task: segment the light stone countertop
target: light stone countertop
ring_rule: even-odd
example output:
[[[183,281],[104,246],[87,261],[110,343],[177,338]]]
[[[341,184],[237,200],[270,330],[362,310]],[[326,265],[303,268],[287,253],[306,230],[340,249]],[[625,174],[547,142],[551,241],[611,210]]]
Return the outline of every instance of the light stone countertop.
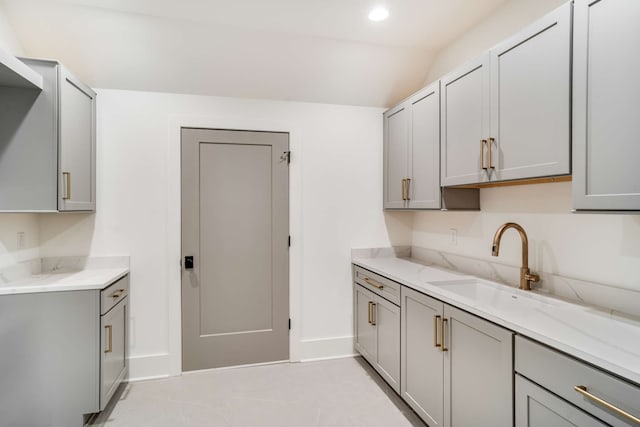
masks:
[[[91,290],[102,290],[129,273],[129,258],[125,256],[116,257],[99,257],[95,258],[79,257],[63,257],[36,259],[22,265],[13,266],[0,271],[0,296],[5,295],[66,291]]]
[[[37,274],[27,278],[12,282],[6,283],[0,283],[0,295],[5,295],[47,292],[68,291],[89,290],[104,289],[130,272],[128,268],[121,267],[119,268],[90,268],[79,271],[64,272],[60,271],[51,273]]]
[[[562,351],[640,385],[640,322],[612,315],[596,308],[572,303],[558,299],[479,279],[483,286],[483,295],[463,295],[448,290],[434,283],[441,281],[459,281],[462,287],[477,278],[425,265],[417,261],[391,257],[353,257],[352,263],[359,266],[511,330]]]

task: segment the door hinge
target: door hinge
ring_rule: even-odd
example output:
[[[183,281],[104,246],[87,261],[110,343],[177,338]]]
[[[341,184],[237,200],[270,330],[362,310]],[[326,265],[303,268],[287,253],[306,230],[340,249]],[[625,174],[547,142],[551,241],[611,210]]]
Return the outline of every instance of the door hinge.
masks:
[[[281,161],[287,161],[287,164],[290,164],[291,160],[291,151],[284,151],[280,158]]]
[[[291,247],[291,237],[289,234],[288,239],[288,246]]]

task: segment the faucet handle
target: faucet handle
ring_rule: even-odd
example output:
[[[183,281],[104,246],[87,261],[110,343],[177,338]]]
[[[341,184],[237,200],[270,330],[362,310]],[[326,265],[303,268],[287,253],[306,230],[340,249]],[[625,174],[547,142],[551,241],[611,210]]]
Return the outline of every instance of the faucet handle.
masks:
[[[531,282],[538,282],[540,281],[540,277],[538,274],[532,273],[528,273],[525,275],[525,279]]]

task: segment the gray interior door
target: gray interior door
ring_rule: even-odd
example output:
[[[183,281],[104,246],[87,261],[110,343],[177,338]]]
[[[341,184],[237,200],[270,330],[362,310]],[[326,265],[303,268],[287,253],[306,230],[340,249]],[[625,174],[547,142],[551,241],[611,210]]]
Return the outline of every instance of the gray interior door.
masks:
[[[288,134],[284,133],[198,129],[184,128],[182,132],[182,250],[183,262],[182,285],[182,323],[183,371],[284,360],[289,360],[288,320],[289,316],[288,238],[289,234],[288,167]],[[193,256],[193,268],[188,268],[186,256]]]

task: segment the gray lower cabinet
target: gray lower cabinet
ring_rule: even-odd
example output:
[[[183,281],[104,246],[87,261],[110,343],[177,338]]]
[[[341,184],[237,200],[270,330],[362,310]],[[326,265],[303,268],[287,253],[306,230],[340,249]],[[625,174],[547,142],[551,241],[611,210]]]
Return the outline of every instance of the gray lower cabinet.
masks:
[[[513,418],[512,394],[513,390],[513,333],[505,329],[406,287],[402,287],[401,296],[401,361],[401,395],[429,426],[465,427],[470,425],[511,426]]]
[[[358,284],[354,284],[355,340],[355,348],[378,372],[396,392],[400,392],[400,308],[396,305]]]
[[[516,373],[515,386],[515,402],[516,412],[515,427],[604,427],[608,425],[604,423],[572,405],[550,392],[521,376]]]
[[[104,410],[109,401],[117,389],[121,382],[125,380],[128,373],[128,360],[127,356],[128,340],[127,328],[128,308],[128,299],[125,295],[120,301],[105,314],[101,316],[100,391],[100,411]],[[110,290],[106,290],[107,293],[122,292],[122,289],[116,284],[117,289]]]
[[[521,378],[516,386],[516,426],[557,426],[574,425],[582,427],[608,425],[618,427],[640,426],[640,386],[623,380],[597,368],[558,351],[521,336],[517,336],[515,342],[515,371]],[[534,389],[526,380],[539,386]]]
[[[60,63],[48,60],[22,59],[24,63],[41,75],[43,80],[42,91],[19,88],[0,87],[0,108],[3,112],[0,119],[0,211],[11,212],[95,211],[95,161],[96,150],[95,107],[96,95],[94,91],[75,77]]]
[[[570,154],[571,68],[571,3],[567,3],[501,43],[482,56],[458,68],[441,79],[441,128],[441,185],[448,186],[514,180],[569,174],[571,170]]]
[[[104,290],[89,290],[6,295],[0,296],[0,341],[2,345],[0,352],[0,426],[54,427],[82,427],[90,415],[103,410],[117,387],[127,376],[128,275]]]
[[[575,0],[573,75],[573,203],[575,210],[640,211],[640,169],[637,164],[640,157],[640,144],[637,139],[640,134],[640,121],[638,117],[640,110],[640,57],[632,52],[640,52],[640,2],[633,0]]]

